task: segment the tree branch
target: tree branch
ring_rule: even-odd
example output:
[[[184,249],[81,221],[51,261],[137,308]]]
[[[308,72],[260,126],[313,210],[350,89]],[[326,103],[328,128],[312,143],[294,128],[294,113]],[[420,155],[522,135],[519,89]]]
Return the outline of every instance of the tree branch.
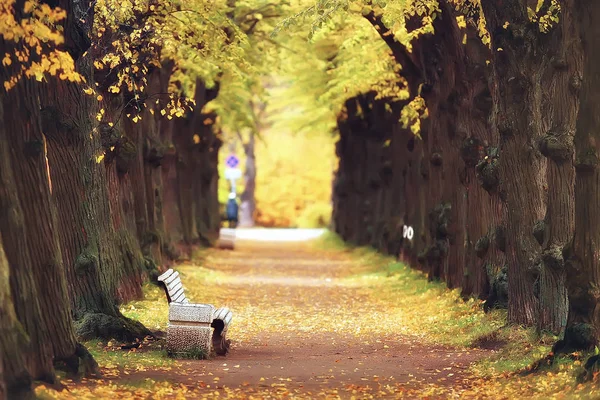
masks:
[[[383,24],[381,16],[376,15],[373,10],[364,16],[375,29],[383,40],[388,46],[392,52],[394,58],[402,67],[403,75],[407,76],[421,77],[422,75],[421,70],[414,61],[404,45],[395,40],[388,28]]]

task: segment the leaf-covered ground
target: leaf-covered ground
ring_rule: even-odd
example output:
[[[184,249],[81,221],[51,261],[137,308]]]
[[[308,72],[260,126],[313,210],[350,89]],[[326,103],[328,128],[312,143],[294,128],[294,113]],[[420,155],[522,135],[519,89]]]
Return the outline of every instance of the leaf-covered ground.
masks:
[[[332,239],[314,244],[241,242],[235,251],[210,250],[198,255],[193,262],[178,266],[191,301],[231,307],[235,314],[229,333],[233,348],[229,355],[208,360],[173,360],[167,357],[160,341],[149,341],[132,350],[122,351],[119,343],[88,342],[88,346],[102,366],[103,379],[64,380],[66,389],[58,391],[41,385],[36,389],[40,397],[65,399],[262,398],[482,398],[504,399],[521,398],[600,398],[600,393],[593,384],[577,385],[573,376],[580,370],[580,361],[562,361],[550,371],[524,376],[512,373],[547,353],[554,338],[537,337],[530,331],[505,326],[503,312],[483,314],[478,301],[463,302],[456,293],[389,259],[363,249],[345,249]],[[122,311],[130,317],[140,320],[153,330],[166,331],[168,308],[162,290],[148,284],[145,300],[124,305]]]

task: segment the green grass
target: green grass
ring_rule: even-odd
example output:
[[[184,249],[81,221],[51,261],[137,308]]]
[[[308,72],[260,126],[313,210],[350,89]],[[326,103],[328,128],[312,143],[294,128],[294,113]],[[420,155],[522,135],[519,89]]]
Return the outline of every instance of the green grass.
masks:
[[[499,350],[493,357],[485,359],[475,366],[474,371],[481,376],[489,376],[502,373],[518,371],[548,354],[556,338],[549,335],[537,335],[534,329],[507,325],[507,310],[493,310],[488,313],[483,312],[483,301],[472,298],[465,300],[461,298],[459,289],[449,290],[444,282],[428,280],[426,274],[397,261],[394,257],[384,255],[369,247],[357,247],[345,244],[335,233],[328,232],[315,242],[315,247],[320,249],[341,250],[347,252],[369,267],[348,277],[349,281],[357,280],[370,281],[383,287],[378,291],[385,301],[403,304],[406,311],[405,319],[414,331],[422,333],[433,342],[441,344],[469,348],[484,346],[492,346]]]
[[[352,248],[350,244],[345,243],[338,235],[329,230],[328,230],[318,238],[313,241],[313,245],[316,249],[327,250],[344,250]]]
[[[197,360],[203,360],[211,358],[209,354],[205,350],[198,348],[196,349],[192,349],[185,352],[179,353],[177,355],[178,358]]]
[[[131,351],[118,349],[115,344],[95,340],[84,343],[99,365],[108,368],[118,368],[131,367],[160,368],[173,366],[176,361],[168,356],[166,351],[162,349],[143,350]]]

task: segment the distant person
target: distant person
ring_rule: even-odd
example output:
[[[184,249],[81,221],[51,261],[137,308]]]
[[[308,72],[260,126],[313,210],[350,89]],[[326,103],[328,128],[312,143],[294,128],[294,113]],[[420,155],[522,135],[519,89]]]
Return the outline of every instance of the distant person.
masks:
[[[238,205],[236,199],[236,194],[232,192],[229,195],[229,199],[226,206],[226,215],[229,227],[230,228],[236,228],[238,221]]]

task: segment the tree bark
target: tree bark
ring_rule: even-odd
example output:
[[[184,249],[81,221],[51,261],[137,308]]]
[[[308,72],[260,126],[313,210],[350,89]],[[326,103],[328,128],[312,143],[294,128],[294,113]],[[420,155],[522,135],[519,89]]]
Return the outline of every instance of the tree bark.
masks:
[[[35,397],[31,388],[32,378],[27,368],[25,356],[28,350],[29,345],[29,341],[23,327],[17,319],[11,296],[9,284],[9,268],[8,261],[5,254],[1,237],[0,239],[0,320],[0,398],[5,399],[27,399]]]
[[[536,224],[534,234],[543,247],[541,270],[539,280],[539,305],[538,328],[558,334],[562,334],[566,324],[568,309],[565,262],[563,255],[565,247],[570,243],[574,230],[574,215],[575,211],[574,188],[575,175],[573,138],[575,133],[579,106],[579,92],[573,89],[571,82],[581,76],[582,54],[577,22],[573,12],[574,1],[570,0],[563,3],[559,24],[553,33],[556,37],[551,60],[552,65],[543,77],[544,99],[548,99],[542,106],[542,121],[545,134],[540,142],[540,150],[548,161],[547,173],[548,203],[545,218]]]
[[[555,117],[541,114],[545,100],[543,90],[545,83],[542,78],[552,76],[554,49],[562,47],[559,31],[554,27],[548,34],[541,33],[538,24],[530,22],[527,12],[527,1],[511,0],[502,3],[492,2],[482,2],[492,40],[492,64],[494,68],[494,83],[492,94],[495,107],[492,117],[500,135],[500,148],[499,176],[501,182],[500,193],[507,209],[506,240],[506,253],[508,269],[509,306],[508,317],[510,322],[534,326],[538,320],[539,302],[533,287],[540,274],[542,248],[533,235],[535,224],[544,218],[547,203],[546,184],[547,180],[546,161],[540,152],[539,143],[547,133],[544,128],[543,119]],[[554,294],[560,296],[559,283]]]
[[[38,295],[36,280],[33,268],[24,268],[19,266],[30,266],[32,262],[27,241],[27,226],[24,213],[20,203],[19,192],[16,183],[22,170],[12,171],[12,159],[18,158],[18,154],[12,155],[20,150],[21,160],[27,165],[29,160],[23,153],[24,141],[31,135],[26,132],[31,124],[21,123],[17,118],[5,119],[5,126],[0,131],[3,135],[0,150],[3,149],[0,192],[0,199],[2,207],[2,217],[0,221],[0,229],[4,238],[4,245],[11,269],[10,276],[11,292],[19,294],[14,300],[14,306],[19,320],[32,341],[27,356],[27,364],[34,379],[42,379],[53,381],[52,354],[50,343],[45,343],[41,333],[44,329],[44,320],[40,303],[42,299]],[[10,96],[4,98],[4,112],[8,112],[12,115],[18,115],[27,108],[20,109],[20,103],[28,97],[25,93],[25,85],[30,86],[31,82],[23,82],[11,90]],[[10,131],[18,141],[14,142],[12,137],[7,136]]]
[[[111,220],[107,174],[103,160],[107,150],[102,145],[102,137],[113,129],[105,122],[97,124],[96,118],[99,108],[95,98],[84,94],[80,85],[50,78],[41,97],[45,132],[48,139],[48,155],[53,186],[53,195],[58,206],[59,224],[57,231],[64,256],[78,335],[84,339],[99,337],[129,341],[151,334],[141,323],[127,319],[120,314],[117,303],[117,289],[124,274],[121,255],[117,247],[118,239]],[[65,28],[66,46],[75,58],[77,71],[86,78],[87,85],[94,85],[92,58],[86,53],[88,42],[81,36],[90,34],[93,17],[93,8],[89,2],[74,2],[65,0],[59,5],[68,12],[67,23]]]
[[[594,1],[578,1],[575,9],[580,29],[584,56],[583,67],[583,83],[576,74],[571,81],[574,89],[580,89],[580,106],[575,137],[576,160],[575,165],[576,172],[575,189],[575,231],[572,246],[565,251],[567,257],[567,283],[569,299],[569,311],[564,340],[567,348],[590,350],[600,343],[600,304],[598,294],[600,283],[600,260],[598,256],[598,247],[600,243],[600,173],[599,165],[600,153],[600,101],[598,89],[600,85],[600,64],[598,58],[598,49],[600,45],[600,25],[597,20],[600,16],[600,3]]]
[[[185,246],[190,246],[200,241],[205,245],[211,245],[211,239],[218,237],[219,216],[216,179],[218,179],[217,167],[218,151],[220,144],[212,131],[212,123],[207,123],[207,118],[214,120],[215,116],[202,113],[203,106],[218,95],[218,87],[209,90],[202,81],[198,79],[194,96],[196,104],[194,110],[176,121],[173,136],[173,141],[177,156],[177,189],[182,235]]]
[[[36,352],[39,345],[31,342],[26,332],[26,327],[33,329],[35,325],[35,318],[39,317],[40,310],[36,294],[31,270],[27,268],[20,268],[11,273],[2,238],[2,232],[6,232],[5,226],[8,217],[15,222],[9,228],[16,227],[20,230],[12,230],[11,235],[17,236],[23,231],[22,218],[22,212],[18,205],[9,160],[9,144],[7,140],[4,123],[3,102],[3,95],[0,95],[0,398],[34,398],[31,386],[33,375],[43,376],[52,373],[50,361],[44,347],[41,354]],[[11,285],[13,290],[21,291],[21,295],[17,297],[17,304],[21,303],[21,316],[30,326],[24,325],[18,320],[11,294]],[[38,337],[34,329],[32,334],[34,340]],[[22,241],[19,245],[26,246]]]

